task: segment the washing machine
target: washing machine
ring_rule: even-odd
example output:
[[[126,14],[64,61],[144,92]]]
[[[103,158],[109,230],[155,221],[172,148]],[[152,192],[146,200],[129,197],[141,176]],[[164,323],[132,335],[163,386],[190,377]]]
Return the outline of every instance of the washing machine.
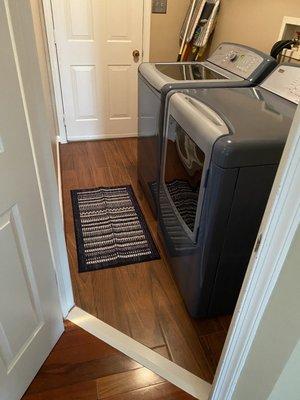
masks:
[[[161,144],[160,140],[164,118],[163,114],[165,99],[168,92],[173,89],[180,88],[205,87],[231,87],[250,86],[259,83],[276,65],[275,59],[254,49],[237,44],[227,43],[222,43],[208,59],[204,62],[170,63],[144,63],[139,67],[138,82],[139,91],[138,132],[138,177],[154,214],[157,214],[157,183],[159,171]]]
[[[277,67],[261,85],[253,88],[227,88],[191,89],[169,92],[167,99],[166,120],[163,141],[158,203],[159,233],[163,242],[172,271],[191,317],[208,317],[232,313],[234,309],[276,173],[300,96],[300,66],[282,65]]]

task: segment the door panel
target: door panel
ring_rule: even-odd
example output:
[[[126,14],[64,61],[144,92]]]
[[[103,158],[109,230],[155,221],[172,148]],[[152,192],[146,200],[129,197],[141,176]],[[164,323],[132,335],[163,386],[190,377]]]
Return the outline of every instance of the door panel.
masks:
[[[108,70],[109,82],[109,94],[110,92],[109,101],[110,119],[126,119],[130,118],[130,105],[128,100],[130,93],[129,89],[130,70],[130,66],[109,66]]]
[[[0,45],[1,49],[0,66],[0,133],[2,148],[0,155],[0,185],[1,189],[0,202],[0,357],[0,400],[15,400],[21,397],[63,331],[63,326],[57,286],[39,187],[31,145],[24,100],[19,84],[19,77],[16,67],[17,56],[13,49],[13,22],[11,21],[8,2],[0,2]]]
[[[133,22],[132,17],[134,16],[132,12],[131,7],[133,5],[131,0],[111,0],[107,2],[106,23],[106,34],[107,40],[114,40],[119,41],[121,40],[134,41],[134,34],[135,29],[132,24]]]
[[[72,73],[73,89],[75,104],[75,115],[77,120],[92,119],[97,119],[97,96],[95,88],[96,86],[96,75],[95,66],[72,66],[71,69]]]
[[[22,224],[17,206],[15,205],[8,211],[2,214],[0,218],[0,251],[1,257],[0,304],[0,313],[1,317],[0,326],[0,355],[5,364],[7,371],[10,371],[18,357],[22,355],[23,347],[28,346],[44,324],[42,315],[40,302],[30,258]],[[13,287],[15,294],[13,302],[14,311],[12,314],[10,307],[7,307],[7,301],[11,296],[11,291]],[[22,329],[20,329],[20,321],[22,321]]]
[[[68,40],[93,40],[93,32],[92,9],[91,0],[66,0],[66,23],[68,34]]]
[[[130,17],[131,17],[128,6],[128,1],[120,0],[110,0],[107,5],[106,21],[107,25],[107,40],[122,40],[127,39],[128,41],[129,35]],[[115,11],[118,10],[118,12]]]
[[[142,43],[143,1],[139,0],[64,0],[63,8],[60,0],[52,0],[54,21],[62,88],[68,139],[73,140],[99,138],[107,136],[117,136],[137,134],[137,77],[138,67],[142,60]],[[140,57],[133,57],[133,50],[139,50]]]

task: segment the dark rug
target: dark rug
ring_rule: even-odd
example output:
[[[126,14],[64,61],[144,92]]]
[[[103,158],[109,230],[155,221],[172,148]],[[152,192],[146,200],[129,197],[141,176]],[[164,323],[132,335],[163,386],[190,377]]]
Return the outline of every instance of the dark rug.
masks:
[[[102,187],[89,189],[73,190],[71,192],[77,249],[79,272],[84,272],[127,265],[159,259],[160,257],[157,249],[131,186],[128,185],[119,187]]]

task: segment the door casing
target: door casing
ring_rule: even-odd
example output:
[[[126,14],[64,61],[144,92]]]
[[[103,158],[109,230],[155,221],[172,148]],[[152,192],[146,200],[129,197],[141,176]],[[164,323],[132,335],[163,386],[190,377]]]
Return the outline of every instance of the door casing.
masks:
[[[22,86],[24,98],[27,106],[27,114],[31,129],[32,134],[30,138],[39,184],[41,198],[45,217],[53,262],[55,269],[59,291],[61,307],[64,318],[74,305],[74,301],[67,254],[63,227],[63,223],[61,209],[59,203],[59,194],[52,153],[51,149],[50,134],[50,129],[53,127],[47,124],[48,116],[45,103],[41,77],[41,73],[35,39],[34,27],[32,16],[25,19],[24,15],[28,15],[30,6],[27,2],[17,2],[16,4],[14,17],[12,21],[15,37],[16,52],[18,56],[20,79],[22,79]],[[34,83],[40,80],[40,86]],[[33,94],[32,89],[35,85],[35,90]],[[25,45],[32,42],[32,45]]]
[[[32,119],[31,106],[36,100],[43,104],[43,92],[41,82],[35,72],[37,57],[31,58],[31,78],[27,76],[31,89],[28,94],[24,80],[24,52],[32,54],[35,48],[32,35],[31,13],[27,3],[16,0],[6,0],[1,3],[1,47],[3,51],[1,59],[1,147],[0,151],[1,171],[0,221],[1,269],[0,374],[0,399],[19,399],[23,394],[47,357],[64,330],[59,292],[55,274],[55,264],[51,249],[51,243],[44,206],[40,172],[35,152],[32,146],[39,118]],[[52,156],[49,137],[47,153]],[[41,125],[38,134],[43,137],[44,131]],[[35,82],[35,90],[33,94],[31,80]],[[20,35],[22,44],[20,48]]]

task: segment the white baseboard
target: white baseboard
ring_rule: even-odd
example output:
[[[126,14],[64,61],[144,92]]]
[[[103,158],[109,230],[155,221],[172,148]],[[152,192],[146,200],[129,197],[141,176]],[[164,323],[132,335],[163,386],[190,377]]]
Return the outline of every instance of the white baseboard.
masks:
[[[100,320],[77,307],[74,307],[67,317],[68,320],[105,342],[152,371],[181,389],[200,400],[208,400],[211,389],[211,385],[207,382],[191,373],[164,357],[114,328]]]
[[[126,138],[137,137],[138,135],[138,133],[128,133],[124,134],[114,134],[94,135],[85,135],[73,137],[68,137],[68,141],[70,142],[79,141],[87,141],[98,140],[115,139]]]
[[[57,141],[58,139],[59,143],[64,144],[68,143],[68,140],[66,138],[62,138],[59,136],[57,136]]]

